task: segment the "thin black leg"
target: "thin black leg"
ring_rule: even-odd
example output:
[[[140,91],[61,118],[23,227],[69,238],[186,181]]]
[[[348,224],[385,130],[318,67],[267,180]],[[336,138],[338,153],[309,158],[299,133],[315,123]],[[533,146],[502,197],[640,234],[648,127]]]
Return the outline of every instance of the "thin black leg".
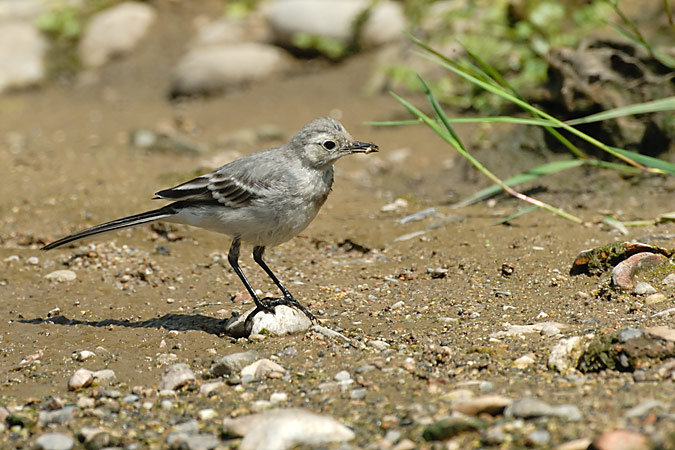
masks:
[[[240,239],[236,236],[232,242],[231,246],[228,253],[228,261],[235,272],[238,276],[253,299],[256,306],[256,310],[251,316],[258,312],[258,310],[267,311],[268,309],[258,297],[241,269],[238,263],[240,252]]]
[[[302,311],[311,321],[316,321],[315,317],[303,306],[297,301],[283,284],[279,280],[267,265],[263,259],[263,255],[266,247],[260,246],[255,246],[253,250],[253,257],[255,261],[265,272],[272,280],[281,291],[284,297],[281,299],[273,299],[267,302],[266,306],[270,307],[281,304],[291,305]]]

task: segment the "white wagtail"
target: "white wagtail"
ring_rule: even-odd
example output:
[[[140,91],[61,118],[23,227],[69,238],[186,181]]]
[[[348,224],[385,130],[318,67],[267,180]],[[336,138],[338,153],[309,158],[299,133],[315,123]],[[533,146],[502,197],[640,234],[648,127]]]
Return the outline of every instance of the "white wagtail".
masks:
[[[266,247],[278,245],[289,240],[305,229],[314,218],[326,200],[333,183],[334,174],[333,163],[343,156],[355,153],[369,153],[378,151],[378,145],[355,140],[338,121],[331,118],[319,118],[304,126],[286,145],[253,153],[235,160],[211,172],[175,187],[157,192],[153,198],[174,201],[161,208],[104,223],[75,233],[44,246],[42,250],[48,250],[89,236],[159,220],[190,225],[229,235],[233,238],[228,254],[228,261],[255,302],[256,308],[247,318],[247,322],[259,311],[273,311],[274,306],[283,304],[295,306],[313,320],[312,314],[297,301],[264,262],[263,255]],[[238,261],[241,241],[253,244],[253,258],[282,292],[283,297],[260,299],[239,266]]]

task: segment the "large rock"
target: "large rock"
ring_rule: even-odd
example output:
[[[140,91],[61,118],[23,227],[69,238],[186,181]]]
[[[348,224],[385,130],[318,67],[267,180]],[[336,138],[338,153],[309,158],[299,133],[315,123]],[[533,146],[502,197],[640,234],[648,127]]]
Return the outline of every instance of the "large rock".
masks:
[[[275,41],[285,45],[293,46],[295,35],[301,34],[332,39],[346,44],[353,40],[357,23],[362,15],[371,5],[370,0],[273,0],[263,6],[263,14],[268,22]],[[382,1],[375,4],[370,11],[361,31],[361,44],[368,46],[377,46],[400,38],[406,26],[406,21],[401,4],[389,1]]]
[[[27,23],[16,21],[4,23],[0,23],[0,92],[13,88],[22,88],[37,84],[45,77],[44,55],[47,49],[47,42],[35,27]]]
[[[146,35],[156,16],[155,10],[150,6],[144,3],[132,2],[125,2],[105,10],[94,16],[86,28],[79,44],[78,52],[81,60],[84,65],[91,68],[102,66],[112,58],[133,50]]]
[[[194,48],[184,55],[173,71],[172,78],[172,96],[207,94],[226,90],[264,79],[272,75],[283,71],[288,65],[288,58],[284,51],[276,47],[269,45],[254,43],[210,45]]]

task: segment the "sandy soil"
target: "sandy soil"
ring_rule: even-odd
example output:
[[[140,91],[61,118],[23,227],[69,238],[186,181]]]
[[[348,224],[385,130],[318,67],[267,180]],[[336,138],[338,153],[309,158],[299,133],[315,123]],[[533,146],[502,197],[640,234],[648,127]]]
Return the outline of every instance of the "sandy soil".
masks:
[[[281,390],[289,393],[289,404],[324,412],[354,427],[357,447],[373,443],[392,425],[382,418],[393,415],[403,435],[422,447],[423,417],[435,419],[448,412],[449,402],[441,396],[464,381],[490,381],[496,392],[514,398],[537,397],[554,404],[575,403],[585,416],[583,422],[525,424],[525,430],[546,427],[553,436],[551,445],[582,437],[591,437],[610,427],[627,427],[658,438],[675,431],[672,419],[675,388],[671,380],[635,382],[631,374],[610,371],[579,378],[563,376],[545,368],[550,348],[561,336],[531,335],[493,340],[489,336],[508,325],[552,321],[568,325],[564,335],[600,334],[625,328],[674,324],[672,316],[652,317],[655,313],[675,306],[674,288],[660,288],[667,300],[652,305],[627,294],[596,298],[597,278],[567,275],[578,251],[622,239],[646,239],[667,248],[675,248],[675,223],[631,229],[628,237],[594,223],[610,212],[625,220],[652,218],[673,208],[674,180],[661,177],[623,179],[615,174],[579,171],[538,183],[539,196],[584,218],[591,226],[577,226],[539,211],[525,216],[504,227],[492,224],[521,205],[502,197],[495,204],[453,209],[448,204],[485,186],[484,180],[466,168],[440,140],[424,127],[373,128],[363,122],[401,117],[402,108],[388,96],[365,97],[361,93],[372,59],[368,54],[338,66],[317,64],[291,77],[265,83],[234,95],[177,104],[166,101],[166,72],[181,50],[181,40],[169,31],[178,18],[168,13],[165,24],[133,58],[113,62],[94,79],[0,97],[1,174],[0,287],[3,320],[0,329],[1,405],[23,405],[52,396],[73,400],[77,397],[66,389],[67,380],[78,367],[114,369],[121,386],[156,387],[164,370],[157,355],[171,352],[198,372],[207,372],[214,359],[230,353],[254,348],[267,357],[293,345],[298,355],[278,361],[291,373],[291,381],[271,380],[245,398],[231,388],[190,408],[215,407],[219,418],[247,411],[248,402]],[[188,227],[140,227],[43,254],[39,245],[87,226],[155,207],[151,193],[192,176],[208,157],[218,154],[217,141],[242,129],[272,123],[289,136],[309,120],[338,110],[353,136],[380,144],[381,154],[352,157],[339,162],[334,191],[317,219],[300,237],[268,252],[268,263],[324,324],[359,342],[382,339],[395,350],[388,352],[302,335],[253,341],[225,339],[214,332],[216,321],[248,308],[241,285],[224,260],[229,238]],[[205,156],[140,150],[127,144],[130,131],[177,123],[176,117],[192,139],[211,147]],[[351,400],[348,394],[317,392],[316,386],[339,372],[375,362],[381,369],[362,375],[368,391],[365,400]],[[625,419],[624,412],[647,399],[658,399],[671,406],[662,415]],[[254,286],[273,293],[273,288],[244,248],[243,267]],[[511,167],[501,164],[498,173],[511,173],[547,157],[515,152]],[[432,206],[442,215],[399,226],[399,218]],[[53,283],[44,275],[65,267],[78,273],[75,282]],[[72,360],[73,353],[104,347],[108,355],[83,363]],[[408,207],[393,213],[380,212],[382,206],[400,197],[407,199]],[[513,361],[528,353],[536,361],[529,369],[512,368]],[[42,351],[41,364],[20,368],[21,360]],[[236,150],[243,154],[278,142],[245,144]],[[403,148],[410,150],[404,162],[389,162],[388,156]],[[61,324],[44,320],[56,307],[68,321]],[[11,436],[7,429],[1,438],[20,446],[31,438]],[[435,279],[426,270],[448,268],[447,277]],[[367,254],[340,244],[348,240],[371,250]],[[460,448],[473,444],[477,434],[459,438]],[[476,130],[462,127],[460,133],[471,143]],[[500,160],[483,149],[477,156],[487,162]],[[397,237],[424,230],[421,236],[396,242]],[[513,268],[513,275],[503,275],[503,264]],[[205,427],[217,429],[219,419]]]

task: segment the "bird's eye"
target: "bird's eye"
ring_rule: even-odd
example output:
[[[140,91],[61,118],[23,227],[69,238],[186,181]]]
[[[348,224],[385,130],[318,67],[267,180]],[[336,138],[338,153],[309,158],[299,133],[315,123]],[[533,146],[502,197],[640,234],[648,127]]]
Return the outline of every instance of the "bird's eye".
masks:
[[[331,150],[335,148],[336,147],[336,143],[334,141],[328,140],[323,143],[324,148]]]

